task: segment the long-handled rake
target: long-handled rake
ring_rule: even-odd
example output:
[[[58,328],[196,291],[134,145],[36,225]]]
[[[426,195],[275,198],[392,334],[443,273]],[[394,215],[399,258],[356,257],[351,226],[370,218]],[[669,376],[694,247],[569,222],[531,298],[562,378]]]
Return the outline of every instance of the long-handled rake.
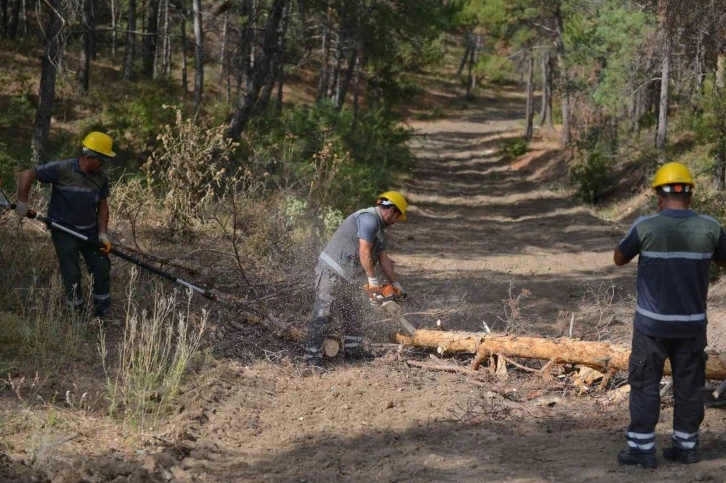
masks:
[[[174,276],[114,248],[111,248],[111,253],[127,261],[143,268],[157,275],[190,289],[211,300],[216,301],[221,300],[218,296],[208,291],[194,285],[180,278]],[[90,244],[100,249],[105,248],[102,243],[93,241],[84,235],[59,224],[47,218],[42,216],[31,210],[26,216],[30,219],[36,219],[47,225],[50,228],[62,231],[72,236]],[[1,190],[0,193],[0,209],[15,209],[15,205],[10,202]]]

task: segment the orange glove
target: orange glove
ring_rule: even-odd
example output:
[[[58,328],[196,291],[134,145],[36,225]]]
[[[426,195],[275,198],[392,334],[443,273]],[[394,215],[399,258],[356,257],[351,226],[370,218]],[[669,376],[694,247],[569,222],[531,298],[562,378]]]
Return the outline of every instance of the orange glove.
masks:
[[[104,248],[100,248],[99,251],[107,255],[111,252],[112,248],[112,245],[106,233],[102,233],[100,234],[99,235],[99,240],[104,246]]]

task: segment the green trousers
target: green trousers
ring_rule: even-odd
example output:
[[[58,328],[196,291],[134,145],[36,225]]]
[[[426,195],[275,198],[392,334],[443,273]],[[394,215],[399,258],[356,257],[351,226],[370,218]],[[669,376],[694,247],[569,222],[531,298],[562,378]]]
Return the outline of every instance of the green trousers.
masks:
[[[66,301],[69,306],[77,310],[83,310],[84,299],[82,285],[82,277],[80,263],[80,254],[84,258],[89,272],[93,278],[92,290],[95,316],[103,316],[110,307],[111,303],[110,284],[110,276],[111,264],[108,255],[102,253],[94,246],[59,230],[52,230],[52,239],[58,259],[66,297]],[[90,240],[98,242],[97,236],[91,236]]]

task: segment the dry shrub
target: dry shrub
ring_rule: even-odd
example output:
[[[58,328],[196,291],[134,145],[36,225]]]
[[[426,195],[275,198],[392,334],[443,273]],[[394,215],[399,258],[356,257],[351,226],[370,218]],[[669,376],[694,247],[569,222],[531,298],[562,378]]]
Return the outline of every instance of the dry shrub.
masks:
[[[123,338],[119,345],[116,367],[110,368],[105,332],[101,330],[99,350],[106,374],[111,414],[123,408],[126,418],[140,423],[143,427],[149,420],[154,421],[166,413],[178,392],[183,377],[193,357],[198,353],[206,328],[208,314],[204,309],[197,318],[192,312],[191,301],[192,294],[188,290],[186,302],[180,301],[177,291],[165,295],[160,287],[155,290],[153,306],[148,310],[138,307],[136,293],[138,270],[133,268],[127,289],[125,322]]]
[[[190,229],[195,221],[201,221],[202,208],[224,190],[225,175],[232,153],[238,145],[225,136],[225,126],[210,127],[192,118],[184,119],[180,108],[176,108],[175,125],[165,125],[157,138],[161,146],[155,150],[144,168],[154,179],[164,206],[168,215],[166,222],[168,228],[173,232],[183,232]]]

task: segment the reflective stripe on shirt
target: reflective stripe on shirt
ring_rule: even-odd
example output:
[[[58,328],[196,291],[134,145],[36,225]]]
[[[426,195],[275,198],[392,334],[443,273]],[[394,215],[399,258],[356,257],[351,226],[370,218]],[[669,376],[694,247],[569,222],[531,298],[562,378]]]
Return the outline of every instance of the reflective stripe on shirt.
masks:
[[[682,252],[663,252],[643,251],[640,255],[647,258],[672,259],[683,259],[710,260],[712,257],[712,253],[704,253]]]
[[[693,321],[702,321],[706,319],[706,314],[704,313],[688,315],[669,315],[659,314],[649,311],[637,306],[635,311],[640,314],[655,320],[671,322],[676,321],[686,322]]]
[[[322,252],[319,258],[335,271],[335,272],[346,280],[350,281],[350,279],[341,266],[327,254],[324,252]]]

